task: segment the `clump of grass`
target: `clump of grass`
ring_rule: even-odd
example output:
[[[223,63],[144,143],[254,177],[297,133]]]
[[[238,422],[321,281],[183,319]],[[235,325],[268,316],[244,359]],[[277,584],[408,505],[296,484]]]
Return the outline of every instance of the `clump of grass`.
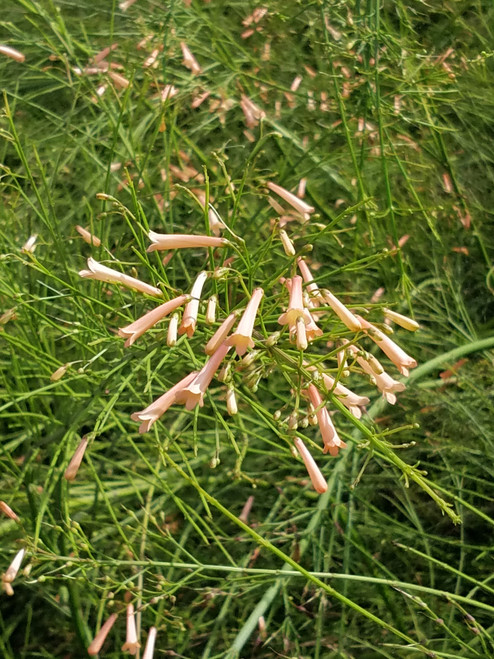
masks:
[[[3,573],[22,547],[27,555],[1,607],[1,651],[5,657],[82,655],[106,619],[119,614],[100,655],[117,657],[126,640],[125,613],[131,603],[142,648],[149,628],[157,627],[156,656],[174,653],[188,657],[293,656],[489,656],[493,648],[487,542],[493,523],[490,417],[492,413],[492,159],[486,138],[492,113],[491,5],[467,1],[437,8],[399,4],[266,5],[267,12],[239,3],[156,4],[140,0],[125,8],[22,0],[3,9],[1,42],[25,55],[24,63],[0,54],[5,93],[0,128],[3,205],[0,209],[2,499],[13,515],[1,517]],[[357,420],[327,387],[321,391],[335,413],[333,423],[348,446],[335,459],[318,454],[320,439],[311,427],[295,429],[292,414],[313,376],[304,359],[340,378],[345,368],[334,359],[341,340],[356,338],[324,305],[321,338],[300,351],[277,320],[290,298],[279,277],[296,277],[298,256],[310,263],[318,286],[331,289],[352,311],[381,324],[383,306],[416,319],[422,328],[415,334],[398,333],[398,342],[418,361],[394,407],[378,399],[373,384],[350,376],[359,394],[375,400]],[[144,434],[130,416],[206,361],[202,349],[223,317],[244,306],[256,286],[266,291],[254,332],[255,360],[225,384],[213,379],[203,407],[189,411],[175,405]],[[176,294],[188,293],[201,270],[209,273],[194,335],[167,346],[167,326],[158,325],[126,349],[116,331]],[[149,230],[177,234],[222,234],[230,241],[226,250],[176,250],[167,263],[147,250]],[[163,291],[157,302],[134,291],[78,278],[89,256]],[[320,496],[310,487],[304,465],[289,451],[294,437],[302,435],[316,458],[328,488]],[[316,210],[300,223],[280,197],[283,213],[267,203],[269,180],[296,193]],[[83,437],[89,442],[74,481],[63,477]],[[206,297],[217,296],[217,325],[206,325]],[[234,389],[238,412],[228,415],[226,394]],[[295,254],[283,250],[280,229],[293,241]],[[371,339],[358,344],[378,356]],[[77,226],[91,234],[85,244]],[[350,354],[349,371],[359,367]]]

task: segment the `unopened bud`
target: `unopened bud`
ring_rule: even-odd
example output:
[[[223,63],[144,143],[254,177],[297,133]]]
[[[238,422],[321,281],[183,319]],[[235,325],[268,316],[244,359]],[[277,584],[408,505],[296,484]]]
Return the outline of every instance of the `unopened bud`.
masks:
[[[205,319],[206,324],[210,325],[214,324],[216,317],[216,308],[218,299],[216,295],[214,295],[209,298],[206,312]]]
[[[298,427],[298,414],[296,411],[292,412],[288,418],[288,426],[290,430],[296,430]]]
[[[173,314],[171,318],[170,318],[167,335],[167,346],[172,347],[176,344],[177,340],[177,335],[179,318],[179,314]]]
[[[226,401],[227,409],[228,413],[233,416],[233,415],[237,414],[238,410],[236,398],[234,389],[230,386],[227,391],[226,397]]]
[[[272,347],[279,341],[281,334],[280,332],[275,332],[269,336],[265,342],[266,347]]]
[[[280,229],[279,233],[283,248],[287,256],[294,256],[296,253],[293,243],[284,229]]]

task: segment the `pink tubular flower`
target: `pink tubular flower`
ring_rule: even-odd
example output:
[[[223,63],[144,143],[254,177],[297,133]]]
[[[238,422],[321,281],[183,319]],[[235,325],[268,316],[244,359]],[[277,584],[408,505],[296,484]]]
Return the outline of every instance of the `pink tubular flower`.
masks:
[[[236,312],[232,312],[222,323],[218,329],[205,346],[205,350],[206,354],[211,355],[215,352],[220,345],[224,342],[228,334],[234,325],[238,315]]]
[[[345,448],[346,444],[340,439],[331,419],[328,411],[323,402],[320,394],[315,385],[310,384],[308,388],[308,393],[309,399],[314,408],[324,445],[324,453],[328,452],[333,456],[337,456],[339,448]]]
[[[326,481],[320,470],[309,451],[306,447],[304,443],[300,438],[296,437],[294,443],[299,453],[303,460],[314,488],[319,494],[326,492],[328,486]]]
[[[12,596],[14,593],[13,589],[11,585],[15,579],[22,563],[23,557],[24,559],[25,549],[21,549],[15,556],[13,560],[10,565],[6,571],[2,576],[2,586],[7,595]]]
[[[79,225],[76,225],[75,228],[76,230],[81,236],[85,242],[98,248],[101,244],[101,240]]]
[[[119,336],[127,339],[124,346],[129,347],[142,335],[170,313],[187,301],[189,297],[188,295],[181,295],[169,301],[146,313],[140,318],[124,328],[120,328],[118,332]]]
[[[132,420],[142,422],[139,428],[139,433],[147,432],[152,426],[176,401],[177,394],[190,384],[196,376],[198,372],[192,372],[176,384],[142,411],[136,412],[131,415]]]
[[[80,466],[86,450],[88,443],[88,439],[85,437],[83,437],[80,442],[66,470],[64,474],[64,478],[69,481],[74,480],[77,474],[78,470]]]
[[[323,373],[322,377],[327,390],[333,393],[349,410],[356,418],[361,418],[362,413],[361,408],[370,402],[369,398],[365,396],[359,396],[340,383],[335,381],[329,374]]]
[[[153,659],[155,642],[157,633],[157,629],[153,625],[149,630],[148,636],[142,659]]]
[[[348,351],[356,357],[357,362],[361,367],[371,378],[383,395],[387,402],[393,405],[396,403],[396,396],[394,392],[399,392],[405,390],[406,387],[404,383],[395,380],[381,368],[382,372],[378,374],[376,372],[376,368],[371,365],[368,360],[358,354],[359,350],[354,345],[348,345],[347,347]]]
[[[263,288],[256,288],[253,292],[250,300],[241,318],[236,331],[226,339],[226,345],[231,346],[235,346],[237,354],[241,356],[245,353],[247,348],[253,348],[255,344],[251,338],[254,324],[258,308],[264,293]]]
[[[21,63],[25,61],[25,55],[19,51],[15,50],[15,49],[5,45],[0,44],[0,53],[16,61]]]
[[[298,266],[305,283],[306,283],[306,288],[312,300],[316,301],[324,305],[325,300],[318,286],[315,282],[308,266],[303,258],[299,257],[297,261]]]
[[[395,365],[403,376],[409,376],[409,369],[417,366],[416,360],[411,357],[392,340],[376,327],[358,315],[357,318],[370,337]]]
[[[179,335],[186,333],[189,338],[193,335],[196,325],[200,299],[202,289],[207,278],[207,273],[202,270],[196,278],[191,291],[190,299],[185,308],[181,324],[177,331]]]
[[[349,330],[356,332],[361,330],[362,326],[358,317],[351,312],[341,301],[328,290],[324,288],[323,295],[325,300],[339,318],[346,326]]]
[[[87,261],[88,270],[83,270],[78,273],[81,277],[93,279],[110,283],[117,283],[132,289],[154,296],[162,295],[161,290],[135,278],[112,269],[101,264],[90,256]]]
[[[306,327],[312,320],[309,313],[303,306],[302,287],[302,277],[296,275],[290,279],[284,281],[290,293],[289,305],[287,311],[279,316],[278,323],[282,325],[288,324],[289,328],[290,337],[297,336],[297,347],[303,350],[302,346],[307,347]]]
[[[128,604],[126,614],[126,641],[122,647],[122,652],[127,652],[131,655],[135,655],[140,647],[140,643],[138,643],[137,638],[137,633],[134,612],[134,608],[132,604]]]
[[[222,247],[228,244],[228,240],[224,238],[211,236],[202,236],[179,234],[160,234],[150,230],[148,237],[153,243],[148,247],[147,252],[160,251],[162,250],[195,247]]]
[[[117,618],[118,617],[116,613],[112,613],[100,629],[94,638],[89,647],[87,651],[90,656],[97,655],[101,649],[106,638]]]
[[[404,328],[410,331],[415,331],[420,328],[419,324],[414,320],[406,316],[384,307],[383,311],[386,318],[394,322]]]
[[[198,404],[202,408],[204,395],[214,375],[230,348],[231,347],[223,343],[210,358],[189,384],[178,391],[176,398],[176,402],[180,404],[185,404],[186,410],[191,410]]]
[[[190,50],[185,42],[180,42],[180,46],[182,51],[183,57],[183,62],[184,66],[190,70],[194,75],[201,73],[201,68],[197,61]]]
[[[310,214],[314,212],[314,208],[284,188],[270,181],[267,183],[267,187],[272,191],[277,194],[289,204],[306,219],[310,219]]]
[[[19,517],[18,516],[10,507],[6,502],[2,501],[0,501],[0,511],[4,514],[11,519],[15,521],[19,521]]]
[[[246,126],[249,128],[254,128],[259,124],[259,120],[266,117],[265,112],[258,107],[255,103],[244,94],[242,94],[240,104],[242,110],[244,114]]]

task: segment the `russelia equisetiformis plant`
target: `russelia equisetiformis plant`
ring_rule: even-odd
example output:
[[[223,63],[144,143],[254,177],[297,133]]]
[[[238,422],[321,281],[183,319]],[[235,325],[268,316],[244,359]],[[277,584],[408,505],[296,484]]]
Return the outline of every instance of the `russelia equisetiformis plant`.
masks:
[[[300,197],[270,180],[266,188],[277,196],[267,199],[279,217],[273,222],[272,235],[274,244],[279,240],[288,260],[284,272],[270,280],[271,287],[256,285],[253,276],[246,283],[236,263],[246,264],[249,258],[244,239],[233,232],[203,194],[195,197],[206,213],[210,235],[148,232],[150,244],[146,251],[164,253],[163,264],[168,264],[170,251],[183,249],[210,250],[211,269],[198,272],[189,291],[166,292],[168,299],[117,331],[127,349],[164,319],[171,315],[167,335],[167,345],[173,347],[181,335],[192,339],[201,320],[201,308],[205,308],[204,329],[213,333],[203,347],[206,357],[201,368],[186,372],[176,384],[153,400],[146,408],[132,413],[131,418],[140,423],[139,433],[147,432],[174,405],[184,405],[187,411],[203,406],[206,393],[214,377],[225,385],[228,414],[239,414],[236,390],[241,383],[255,393],[260,379],[268,376],[276,368],[281,368],[292,389],[293,407],[283,421],[280,410],[274,412],[282,437],[290,442],[292,453],[302,457],[314,489],[320,494],[327,490],[327,483],[301,436],[309,425],[318,426],[324,452],[336,457],[347,445],[341,438],[330,410],[338,409],[350,417],[360,421],[370,399],[353,391],[343,383],[351,373],[359,374],[376,386],[388,403],[396,403],[396,393],[405,390],[405,383],[393,378],[369,350],[374,344],[405,378],[418,363],[390,338],[390,320],[412,330],[419,328],[416,321],[386,309],[385,321],[380,327],[354,312],[328,288],[320,287],[310,268],[307,244],[298,250],[290,236],[290,227],[309,224],[315,209]],[[108,267],[89,257],[87,270],[80,271],[80,276],[122,285],[156,298],[164,296],[160,288]],[[233,297],[228,284],[234,278],[244,293]],[[214,281],[214,292],[208,292],[208,285]],[[298,191],[305,192],[305,181]]]

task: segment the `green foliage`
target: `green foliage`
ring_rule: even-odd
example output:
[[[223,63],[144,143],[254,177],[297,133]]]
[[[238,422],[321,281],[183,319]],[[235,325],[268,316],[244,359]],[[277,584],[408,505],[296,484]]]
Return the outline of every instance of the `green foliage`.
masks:
[[[238,657],[489,657],[494,651],[490,550],[494,525],[492,413],[494,276],[492,219],[494,170],[490,136],[493,113],[492,3],[467,0],[438,3],[375,2],[270,3],[258,23],[241,24],[256,7],[242,2],[136,2],[124,12],[114,4],[44,0],[7,1],[0,17],[1,41],[25,54],[24,64],[0,55],[0,76],[5,91],[0,126],[0,171],[3,203],[0,207],[0,361],[1,495],[21,520],[0,519],[3,572],[21,546],[28,554],[14,585],[15,594],[0,601],[0,653],[7,658],[84,656],[90,640],[111,612],[120,614],[101,655],[116,658],[124,641],[126,592],[136,607],[142,640],[152,624],[159,628],[155,656]],[[290,451],[293,434],[284,421],[298,401],[305,366],[285,332],[274,348],[265,345],[289,299],[278,278],[295,274],[295,259],[285,255],[267,195],[268,180],[295,191],[300,178],[307,178],[306,200],[317,209],[309,223],[289,222],[286,228],[297,249],[313,262],[316,281],[379,323],[383,305],[414,317],[422,327],[416,335],[397,330],[397,340],[419,363],[393,408],[379,399],[375,387],[352,371],[350,386],[374,400],[359,423],[329,394],[335,425],[349,446],[336,457],[322,456],[317,428],[300,429],[328,481],[328,491],[319,497],[310,487],[303,464]],[[81,279],[77,274],[89,256],[162,288],[166,299],[188,291],[199,270],[213,272],[228,256],[237,258],[222,277],[208,279],[205,291],[218,294],[221,319],[244,303],[255,285],[266,291],[255,336],[263,376],[253,389],[239,371],[233,374],[240,413],[227,415],[224,384],[214,379],[202,408],[173,407],[142,436],[131,416],[205,361],[202,348],[215,329],[205,324],[203,303],[195,336],[166,347],[166,326],[158,325],[126,350],[115,331],[154,307],[154,300],[123,288]],[[210,229],[197,193],[202,191],[224,220],[232,247],[219,254],[203,249],[177,250],[165,267],[157,253],[147,253],[147,231],[206,234]],[[307,353],[334,366],[335,341],[352,335],[326,313],[320,323],[325,335]],[[106,58],[129,85],[105,72],[85,73],[98,51],[118,42]],[[62,477],[82,436],[91,440],[75,482]],[[239,102],[245,93],[266,115],[248,128]],[[180,43],[185,41],[203,69],[197,76],[184,66]],[[103,241],[100,248],[83,243],[74,226],[83,225]],[[199,174],[181,182],[172,169],[190,166]],[[248,522],[237,519],[250,495],[255,498]],[[32,234],[37,234],[34,252],[21,249]],[[210,96],[194,109],[191,101],[207,91]],[[380,302],[369,302],[379,287],[386,288]],[[167,83],[179,93],[159,98]],[[68,368],[60,379],[49,379],[64,364]]]

